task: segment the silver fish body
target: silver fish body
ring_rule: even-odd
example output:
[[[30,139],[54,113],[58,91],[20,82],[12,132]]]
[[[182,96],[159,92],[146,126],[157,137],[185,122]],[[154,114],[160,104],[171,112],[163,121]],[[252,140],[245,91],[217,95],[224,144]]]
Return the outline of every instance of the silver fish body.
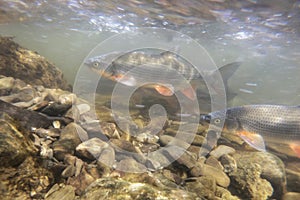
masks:
[[[224,122],[224,130],[237,134],[242,137],[245,141],[253,147],[259,150],[264,150],[264,141],[269,142],[289,145],[295,149],[295,151],[299,151],[300,145],[300,106],[271,105],[248,105],[244,106],[229,108],[226,110],[213,112],[201,118],[202,120],[207,121],[217,126],[220,122]]]
[[[103,74],[107,77],[112,80],[118,81],[128,86],[140,85],[146,81],[144,80],[154,80],[159,84],[174,88],[174,90],[185,90],[186,85],[196,80],[201,82],[201,86],[205,84],[202,75],[213,79],[217,71],[201,71],[201,73],[185,59],[169,51],[157,53],[150,52],[143,50],[135,51],[123,54],[119,52],[108,54],[88,59],[85,64],[94,70],[100,70],[104,67],[107,67]],[[224,81],[225,88],[227,88],[227,80],[237,69],[241,63],[239,62],[235,62],[224,66],[219,69]],[[115,78],[119,76],[119,75],[126,76],[126,79]],[[131,75],[127,75],[129,71]],[[182,82],[183,78],[186,82]],[[117,58],[113,60],[112,58]],[[186,92],[187,96],[189,96]]]

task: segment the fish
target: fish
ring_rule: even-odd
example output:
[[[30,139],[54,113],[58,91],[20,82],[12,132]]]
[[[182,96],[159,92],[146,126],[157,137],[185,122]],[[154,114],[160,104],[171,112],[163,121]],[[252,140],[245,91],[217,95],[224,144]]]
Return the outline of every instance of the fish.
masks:
[[[243,139],[248,144],[252,147],[260,151],[266,151],[266,143],[281,144],[287,145],[295,154],[300,159],[300,106],[273,105],[259,104],[257,105],[247,105],[229,108],[225,110],[216,111],[206,114],[201,115],[200,122],[208,122],[214,126],[218,126],[219,124],[224,123],[223,131],[229,132],[237,135]]]
[[[157,52],[141,50],[137,50],[128,53],[114,52],[90,58],[85,61],[85,65],[100,75],[113,81],[121,83],[124,85],[133,87],[141,84],[148,80],[148,81],[155,80],[155,83],[151,83],[143,86],[154,89],[160,94],[164,96],[172,96],[176,91],[180,91],[185,96],[191,100],[195,100],[197,97],[197,88],[202,88],[205,83],[200,73],[185,59],[170,51]],[[205,71],[201,72],[207,77],[214,78],[218,71],[221,75],[226,89],[228,88],[227,84],[227,80],[231,77],[241,64],[241,62],[234,62],[223,66],[214,71]],[[214,93],[219,93],[217,88],[213,92]],[[183,84],[182,78],[187,81]]]

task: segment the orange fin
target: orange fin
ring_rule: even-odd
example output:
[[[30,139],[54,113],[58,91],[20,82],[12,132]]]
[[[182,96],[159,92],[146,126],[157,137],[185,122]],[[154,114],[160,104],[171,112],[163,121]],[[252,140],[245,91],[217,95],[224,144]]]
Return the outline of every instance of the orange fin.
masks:
[[[174,89],[173,87],[168,85],[168,86],[159,85],[155,85],[154,87],[156,91],[160,94],[164,96],[172,96],[174,93]]]
[[[292,143],[289,145],[292,150],[296,153],[297,157],[299,157],[300,159],[300,143]]]
[[[185,96],[192,100],[195,100],[196,98],[196,94],[193,88],[189,87],[190,88],[186,88],[180,91],[185,95]]]
[[[127,74],[128,75],[119,74],[114,76],[113,77],[114,80],[123,84],[127,86],[135,86],[137,83],[135,78],[134,77]]]
[[[262,136],[260,134],[252,132],[244,131],[239,131],[238,134],[242,139],[252,147],[260,151],[266,151],[265,144],[265,143]]]

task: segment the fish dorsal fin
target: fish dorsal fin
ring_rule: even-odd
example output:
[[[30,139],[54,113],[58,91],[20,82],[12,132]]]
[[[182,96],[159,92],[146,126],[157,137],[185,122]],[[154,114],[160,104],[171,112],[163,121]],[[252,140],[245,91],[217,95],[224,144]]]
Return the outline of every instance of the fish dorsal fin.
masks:
[[[265,143],[262,136],[260,134],[251,132],[243,131],[242,131],[238,133],[241,138],[248,144],[252,147],[260,151],[266,151],[265,144]]]
[[[241,62],[232,62],[234,63],[230,63],[223,66],[218,69],[222,77],[224,82],[228,82],[227,81],[235,72],[241,64]]]
[[[174,89],[172,85],[162,85],[158,84],[154,86],[155,90],[160,94],[164,96],[172,96],[174,93]]]

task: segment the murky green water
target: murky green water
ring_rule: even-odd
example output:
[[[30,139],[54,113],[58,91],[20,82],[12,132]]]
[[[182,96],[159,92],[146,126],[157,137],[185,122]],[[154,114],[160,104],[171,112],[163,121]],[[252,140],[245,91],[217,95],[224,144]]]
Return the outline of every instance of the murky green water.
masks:
[[[234,1],[232,4],[224,2],[200,2],[192,1],[187,4],[177,2],[159,1],[155,3],[134,1],[119,3],[105,1],[97,3],[93,1],[75,1],[55,2],[50,5],[42,1],[37,3],[9,1],[2,5],[2,9],[10,12],[13,17],[2,21],[0,29],[0,35],[15,36],[15,40],[27,48],[33,49],[46,57],[62,69],[68,81],[73,83],[78,69],[86,56],[97,44],[115,34],[141,27],[160,27],[169,28],[186,34],[199,42],[208,52],[216,64],[220,66],[233,61],[242,61],[243,63],[229,82],[229,86],[238,96],[231,102],[232,106],[244,104],[263,103],[292,104],[299,104],[300,99],[298,82],[300,58],[300,43],[297,16],[299,16],[299,4],[295,1],[290,1],[285,4],[250,1],[242,4]],[[157,15],[160,11],[165,14]],[[29,11],[33,9],[33,14]],[[197,52],[193,53],[197,56]]]
[[[146,1],[131,0],[122,2],[105,0],[101,1],[75,0],[53,1],[49,2],[41,0],[37,1],[24,0],[20,1],[10,0],[0,3],[0,36],[13,36],[15,41],[26,48],[33,50],[44,56],[62,70],[67,81],[71,84],[76,86],[80,77],[80,84],[93,85],[99,85],[89,78],[88,69],[81,70],[84,61],[92,50],[95,57],[95,47],[102,42],[108,41],[114,36],[147,27],[151,27],[174,30],[192,38],[205,49],[216,65],[220,67],[226,64],[238,61],[242,64],[229,80],[229,95],[227,107],[231,107],[248,104],[276,104],[299,105],[300,99],[300,87],[299,83],[300,67],[300,2],[295,0],[281,1],[262,1],[252,0],[242,1],[208,0],[176,1],[168,0]],[[143,104],[169,103],[174,102],[165,97],[157,101],[146,97],[149,95],[155,97],[151,91],[142,91],[137,90],[133,99],[134,108],[130,113],[136,117],[134,120],[145,126],[149,119],[148,112],[143,110],[151,106]],[[110,95],[113,89],[112,81],[103,81],[98,89],[96,106],[103,105],[111,108]],[[128,44],[115,42],[110,45],[103,45],[104,49],[100,49],[99,53],[108,52],[112,49],[124,49]],[[175,49],[180,42],[180,38],[175,38],[167,34],[160,39]],[[188,54],[201,59],[203,55],[195,49],[188,49]],[[207,99],[199,99],[200,109],[202,104]],[[140,45],[146,47],[150,44],[145,42]],[[295,163],[299,163],[299,159],[294,157]],[[285,165],[290,164],[287,158]],[[170,109],[175,109],[171,105]]]

